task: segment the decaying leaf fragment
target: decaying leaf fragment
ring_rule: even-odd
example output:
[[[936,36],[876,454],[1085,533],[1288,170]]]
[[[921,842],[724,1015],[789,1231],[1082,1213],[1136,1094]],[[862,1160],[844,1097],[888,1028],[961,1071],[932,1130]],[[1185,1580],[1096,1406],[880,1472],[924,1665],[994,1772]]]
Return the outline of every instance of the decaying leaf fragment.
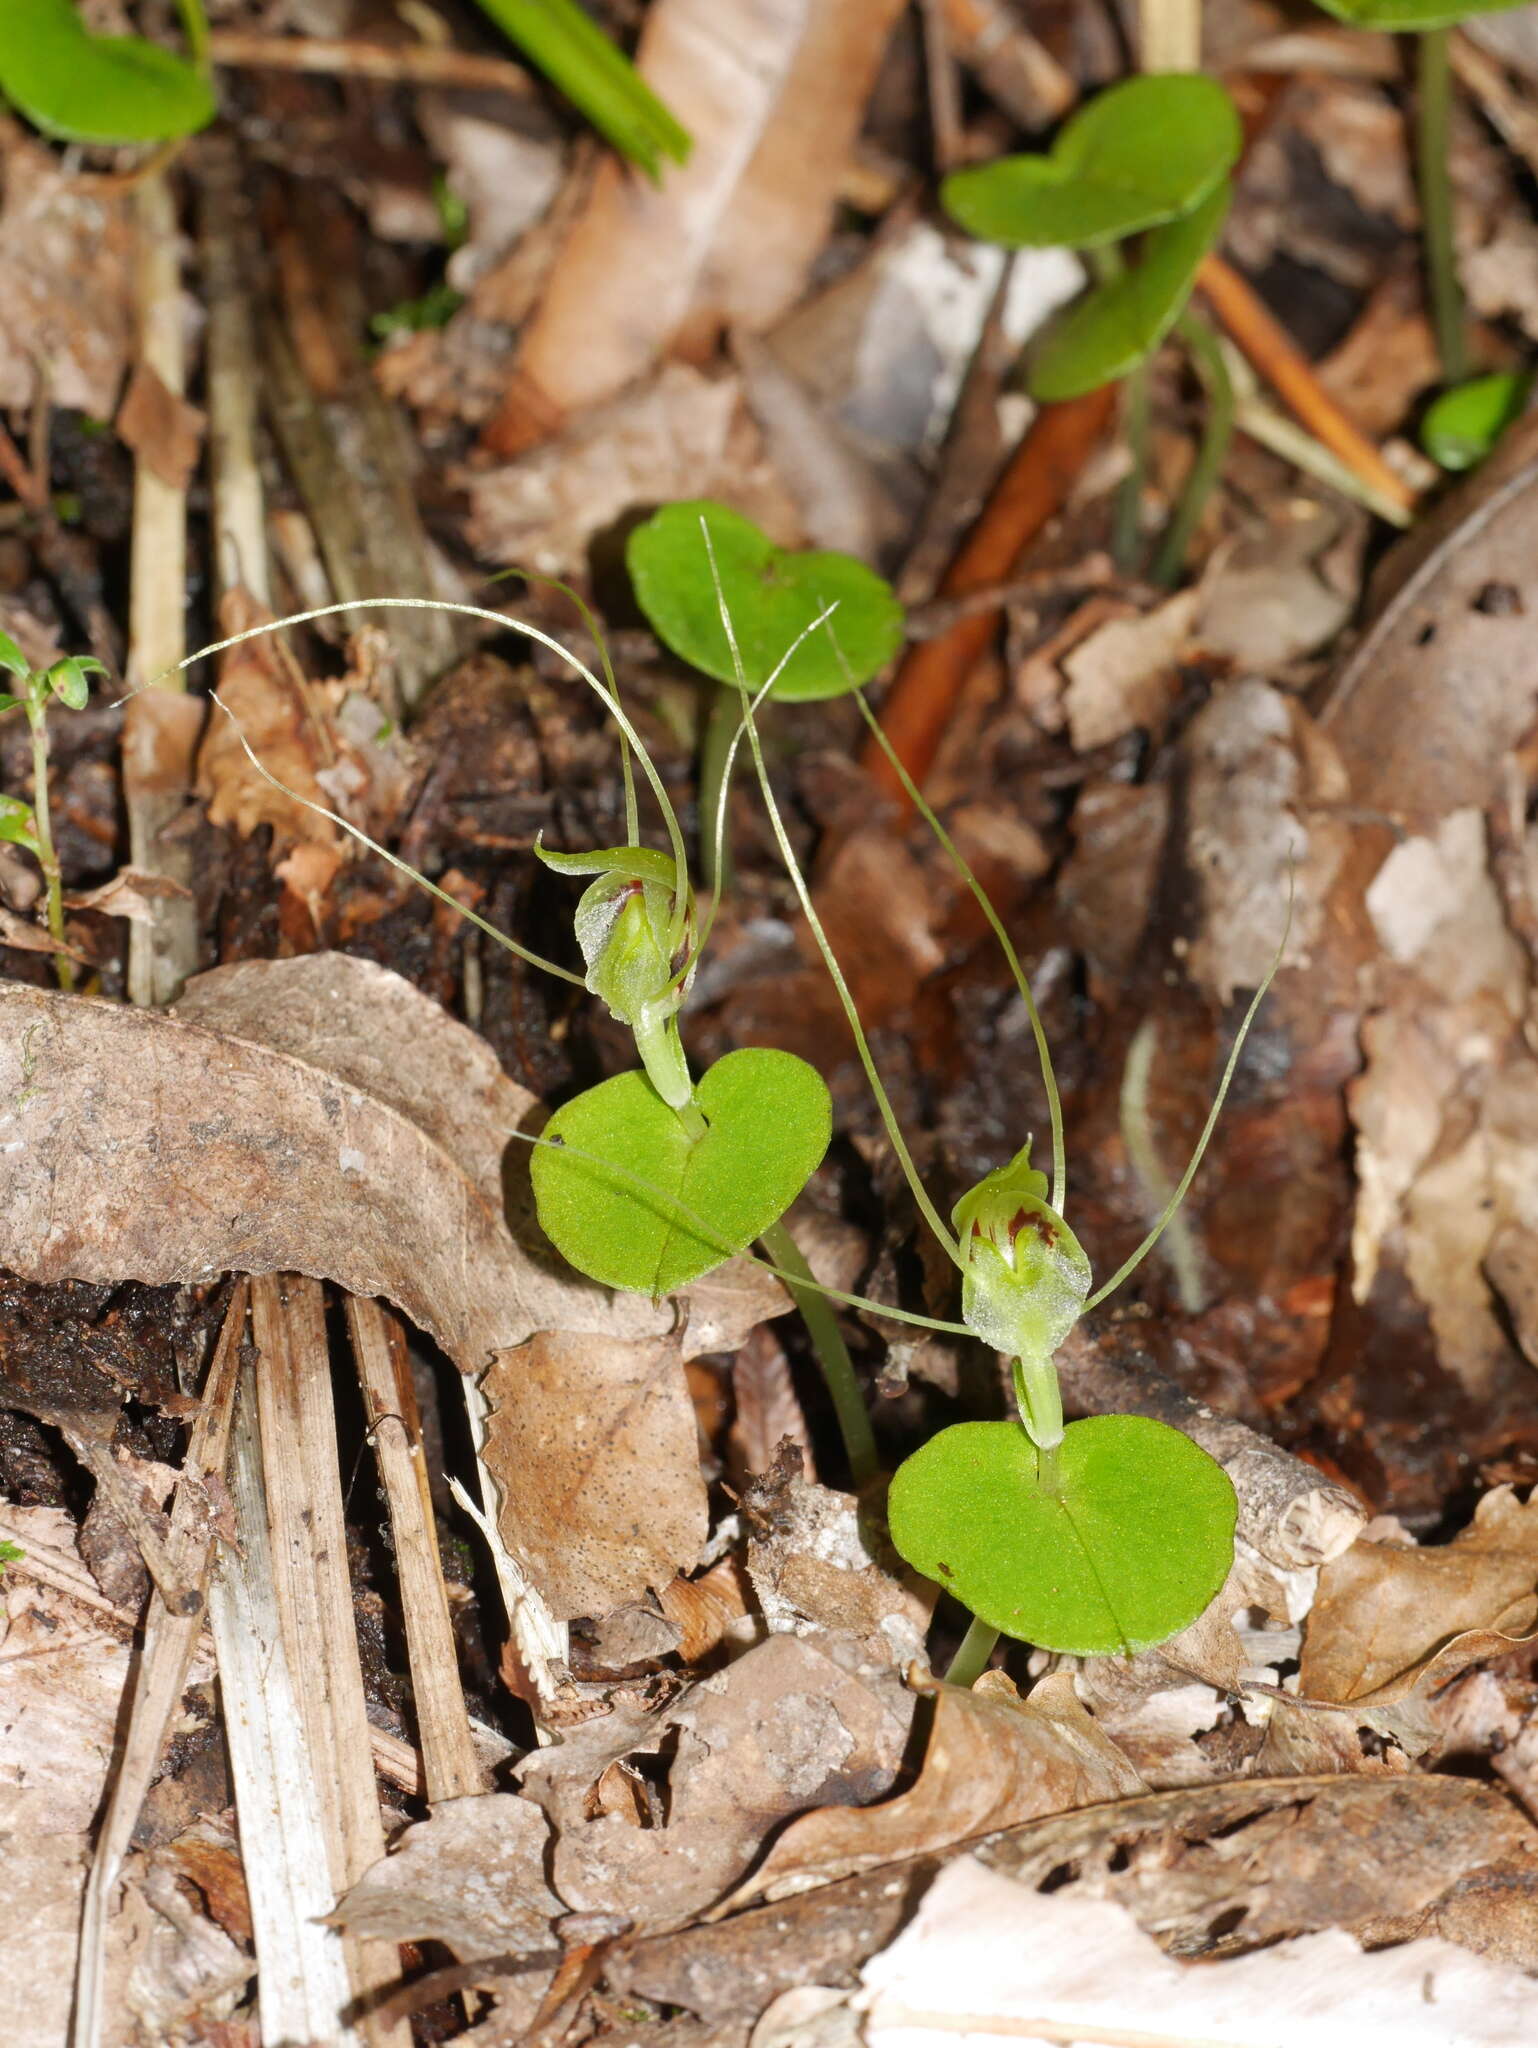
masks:
[[[1132,1796],[1145,1789],[1135,1769],[1078,1703],[1069,1673],[1048,1676],[1022,1701],[1003,1674],[990,1673],[971,1691],[941,1684],[925,1687],[934,1697],[934,1719],[918,1782],[896,1799],[863,1809],[823,1808],[796,1821],[776,1840],[766,1860],[730,1901],[734,1906],[756,1897],[776,1897],[928,1853],[1049,1813]]]
[[[0,1262],[28,1280],[190,1282],[224,1271],[301,1271],[395,1303],[469,1372],[541,1329],[583,1329],[608,1334],[662,1334],[672,1310],[610,1295],[531,1258],[508,1234],[501,1203],[502,1154],[533,1100],[504,1076],[488,1047],[397,975],[359,959],[326,954],[221,968],[192,981],[172,1016],[7,984],[0,988]]]
[[[637,1341],[545,1332],[499,1357],[482,1383],[492,1407],[484,1455],[502,1493],[501,1529],[511,1548],[525,1561],[548,1606],[559,1619],[601,1614],[694,1566],[708,1531],[708,1506],[699,1458],[697,1426],[677,1338]]]
[[[1305,1697],[1368,1709],[1394,1704],[1411,1692],[1445,1682],[1470,1663],[1509,1651],[1517,1641],[1530,1640],[1538,1620],[1538,1497],[1522,1505],[1508,1485],[1486,1494],[1478,1503],[1472,1524],[1449,1544],[1420,1548],[1362,1541],[1322,1568],[1317,1597],[1306,1626],[1299,1684]]]
[[[622,1727],[606,1744],[604,1723],[593,1724],[592,1740],[538,1751],[520,1767],[525,1795],[545,1808],[558,1833],[551,1869],[555,1888],[572,1910],[619,1912],[645,1930],[682,1924],[718,1899],[742,1875],[776,1822],[819,1805],[858,1804],[880,1797],[892,1785],[906,1742],[911,1701],[893,1679],[849,1671],[841,1647],[780,1635],[760,1643],[717,1675],[700,1682],[643,1730]],[[609,1765],[629,1754],[657,1754],[669,1754],[662,1825],[643,1827],[593,1794]]]
[[[951,2035],[966,2034],[965,2015],[989,2021],[988,2031],[1046,2032],[1053,2038],[1194,2040],[1250,2048],[1261,2042],[1302,2041],[1340,2048],[1516,2048],[1530,2026],[1531,1980],[1520,1970],[1481,1959],[1437,1937],[1365,1954],[1348,1935],[1333,1930],[1197,1969],[1168,1958],[1122,1908],[1065,1894],[1031,1891],[967,1858],[941,1873],[909,1927],[863,1973],[864,1990],[852,2002],[863,2016],[862,2039],[872,2048],[903,2048],[916,2037],[907,2014],[947,2015]]]

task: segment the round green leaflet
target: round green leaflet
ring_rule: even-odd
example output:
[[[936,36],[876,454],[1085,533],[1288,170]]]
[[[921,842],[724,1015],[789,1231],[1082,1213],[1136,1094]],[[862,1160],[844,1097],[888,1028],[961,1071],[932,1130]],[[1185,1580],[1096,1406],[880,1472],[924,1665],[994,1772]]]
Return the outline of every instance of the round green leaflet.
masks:
[[[73,0],[4,0],[4,23],[0,35],[0,91],[41,131],[60,140],[111,144],[161,141],[189,134],[206,126],[218,110],[210,84],[192,65],[165,49],[140,37],[92,36],[85,30]]]
[[[826,1086],[815,1070],[792,1054],[751,1047],[727,1054],[701,1076],[694,1099],[709,1128],[695,1140],[639,1070],[620,1075],[578,1096],[552,1117],[530,1163],[540,1224],[562,1255],[578,1270],[606,1285],[660,1297],[683,1286],[747,1247],[784,1213],[821,1161],[831,1134],[831,1103]],[[692,1218],[709,1220],[711,1236]]]
[[[1238,158],[1243,136],[1233,103],[1218,82],[1200,75],[1168,74],[1131,79],[1102,93],[1063,126],[1049,155],[1017,155],[951,174],[941,186],[942,205],[963,229],[980,239],[1015,247],[1097,247],[1182,216],[1203,201]]]
[[[627,565],[637,598],[657,634],[677,655],[708,676],[734,686],[738,680],[704,546],[701,519],[708,525],[724,602],[732,621],[749,689],[765,684],[799,635],[833,603],[838,607],[829,623],[837,638],[837,652],[824,632],[812,634],[789,658],[771,694],[781,700],[813,701],[838,696],[873,676],[898,650],[903,640],[903,612],[885,581],[853,557],[832,551],[788,552],[777,547],[749,519],[711,500],[667,504],[634,531],[627,542]]]
[[[1228,180],[1224,177],[1192,212],[1147,234],[1138,263],[1073,304],[1032,350],[1027,382],[1032,397],[1045,401],[1073,398],[1123,376],[1157,347],[1185,307],[1197,269],[1219,235],[1231,196]]]
[[[1162,1641],[1194,1621],[1220,1588],[1231,1564],[1237,1505],[1232,1485],[1219,1465],[1182,1433],[1143,1417],[1111,1414],[1069,1424],[1053,1462],[1044,1463],[1018,1421],[969,1423],[944,1429],[903,1464],[892,1481],[888,1509],[892,1540],[908,1564],[952,1593],[988,1626],[1047,1650],[1072,1655],[1129,1654]]]

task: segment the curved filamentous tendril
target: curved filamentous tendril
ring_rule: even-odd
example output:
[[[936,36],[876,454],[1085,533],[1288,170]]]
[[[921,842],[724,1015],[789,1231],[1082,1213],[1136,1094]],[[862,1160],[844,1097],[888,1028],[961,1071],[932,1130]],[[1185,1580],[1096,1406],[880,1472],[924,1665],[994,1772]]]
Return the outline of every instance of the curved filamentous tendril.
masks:
[[[560,578],[519,565],[511,565],[486,579],[492,583],[515,577],[529,584],[557,591],[574,606],[595,646],[606,684],[615,701],[619,702],[620,692],[606,642],[592,607],[575,587]],[[621,729],[620,738],[620,755],[627,844],[639,846],[639,825],[632,753],[629,741]]]
[[[726,815],[735,762],[746,733],[746,722],[740,719],[727,751],[721,775],[712,830],[714,881],[706,915],[701,926],[698,949],[702,951],[711,932],[722,901],[723,853],[726,830]],[[755,714],[771,693],[791,660],[801,647],[836,611],[836,602],[829,605],[801,630],[751,700],[751,710]]]
[[[854,1036],[857,1052],[899,1163],[920,1211],[939,1242],[959,1267],[963,1263],[956,1238],[944,1223],[919,1176],[873,1056],[852,995],[812,899],[789,838],[768,773],[739,650],[726,602],[708,526],[702,517],[701,530],[720,614],[738,681],[743,718],[759,785],[780,855]]]
[[[339,813],[287,786],[265,766],[250,744],[235,715],[215,687],[208,696],[230,724],[241,749],[256,772],[275,789],[315,815],[332,822],[387,863],[519,959],[578,988],[585,988],[585,978],[521,945],[472,908],[460,901]]]
[[[1288,904],[1282,935],[1261,983],[1248,1004],[1226,1062],[1217,1091],[1188,1163],[1156,1222],[1132,1254],[1101,1286],[1091,1293],[1084,1304],[1086,1312],[1102,1303],[1133,1273],[1163,1236],[1190,1188],[1211,1139],[1230,1088],[1251,1027],[1281,965],[1290,933],[1296,897],[1296,869],[1290,869]]]
[[[661,778],[616,694],[558,639],[532,623],[488,608],[440,599],[383,597],[349,600],[292,613],[205,645],[116,700],[121,703],[175,674],[244,643],[293,626],[356,611],[383,610],[433,610],[482,621],[503,630],[523,634],[563,659],[604,704],[629,746],[634,748],[660,809],[679,875],[687,875],[687,858],[680,824]],[[338,820],[354,837],[363,838],[356,828]],[[571,980],[564,969],[549,968]]]
[[[1027,977],[1006,929],[985,889],[914,781],[859,687],[851,691],[870,731],[900,780],[907,795],[930,829],[954,869],[978,903],[1003,952],[1025,1007],[1036,1046],[1048,1102],[1052,1156],[1052,1209],[1062,1213],[1066,1196],[1066,1161],[1061,1099],[1043,1023]],[[847,673],[847,665],[830,626],[830,636]]]

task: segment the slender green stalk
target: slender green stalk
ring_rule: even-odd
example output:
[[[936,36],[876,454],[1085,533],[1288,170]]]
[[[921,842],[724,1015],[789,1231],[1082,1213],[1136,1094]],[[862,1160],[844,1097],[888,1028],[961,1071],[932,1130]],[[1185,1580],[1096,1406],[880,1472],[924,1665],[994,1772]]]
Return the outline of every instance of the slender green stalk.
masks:
[[[945,1674],[946,1683],[970,1689],[985,1670],[1001,1632],[974,1616],[963,1640]]]
[[[733,863],[729,833],[712,829],[718,817],[723,819],[729,802],[731,769],[734,762],[742,719],[737,701],[713,682],[700,685],[708,694],[700,756],[698,806],[701,823],[700,840],[701,870],[705,886],[718,892],[732,887]]]
[[[1150,414],[1150,361],[1145,357],[1123,379],[1124,406],[1123,423],[1132,466],[1117,490],[1113,513],[1112,554],[1117,567],[1127,574],[1135,569],[1141,550],[1141,510],[1147,470]]]
[[[1012,1385],[1021,1416],[1040,1457],[1054,1456],[1064,1437],[1063,1408],[1059,1378],[1051,1357],[1027,1361],[1017,1357],[1011,1361]]]
[[[192,61],[203,71],[208,71],[209,27],[202,0],[175,0]]]
[[[1202,440],[1175,513],[1169,523],[1153,568],[1153,583],[1171,588],[1178,582],[1191,543],[1208,500],[1216,484],[1231,441],[1237,401],[1216,335],[1203,319],[1188,308],[1177,324],[1207,391],[1207,408]]]
[[[1416,160],[1422,210],[1424,247],[1432,319],[1444,379],[1456,384],[1467,376],[1467,352],[1462,294],[1457,272],[1449,150],[1451,105],[1450,30],[1445,27],[1422,32],[1417,38]]]
[[[574,0],[479,0],[482,8],[606,137],[656,181],[663,157],[686,161],[692,145],[690,135],[649,88],[619,48]]]
[[[805,1259],[783,1222],[778,1220],[761,1233],[761,1240],[789,1289],[811,1337],[834,1408],[854,1483],[858,1490],[874,1477],[880,1468],[871,1422],[841,1330]]]
[[[1024,1004],[1033,1034],[1048,1101],[1053,1165],[1051,1206],[1061,1214],[1066,1196],[1066,1163],[1061,1099],[1045,1031],[1030,985],[1009,935],[982,885],[910,775],[860,688],[851,691],[866,723],[909,798],[980,907],[1003,952]]]
[[[944,1223],[922,1183],[875,1062],[852,995],[814,903],[789,838],[768,772],[732,623],[725,602],[710,532],[702,519],[701,528],[723,625],[737,672],[740,703],[759,785],[781,858],[853,1034],[857,1052],[892,1146],[918,1207],[939,1242],[959,1268],[963,1262],[954,1233]]]
[[[51,937],[60,945],[66,943],[61,871],[52,835],[49,784],[49,746],[47,726],[47,690],[41,693],[29,691],[26,700],[26,713],[30,727],[34,784],[33,815],[39,864],[45,880],[47,924]],[[66,953],[54,954],[55,971],[61,988],[68,993],[75,986],[74,968]]]

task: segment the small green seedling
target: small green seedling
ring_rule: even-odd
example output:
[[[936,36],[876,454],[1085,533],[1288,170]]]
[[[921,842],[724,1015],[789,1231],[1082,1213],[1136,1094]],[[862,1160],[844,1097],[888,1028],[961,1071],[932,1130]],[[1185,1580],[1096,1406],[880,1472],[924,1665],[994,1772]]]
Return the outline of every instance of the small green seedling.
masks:
[[[627,845],[584,856],[541,855],[552,868],[593,877],[577,909],[587,986],[634,1032],[644,1067],[588,1090],[556,1113],[535,1146],[532,1172],[539,1216],[552,1240],[578,1269],[609,1285],[657,1294],[683,1285],[759,1240],[802,1308],[829,1382],[857,1483],[875,1472],[874,1438],[829,1300],[982,1340],[1010,1356],[1018,1421],[961,1425],[941,1432],[897,1471],[889,1498],[893,1540],[909,1562],[962,1600],[976,1617],[952,1677],[975,1677],[999,1632],[1068,1654],[1129,1653],[1187,1626],[1219,1589],[1230,1565],[1237,1503],[1223,1469],[1180,1433],[1145,1418],[1113,1415],[1065,1425],[1053,1354],[1082,1314],[1102,1302],[1141,1262],[1176,1213],[1202,1158],[1269,976],[1249,1006],[1195,1153],[1157,1223],[1130,1260],[1093,1292],[1088,1259],[1064,1219],[1065,1169],[1061,1107],[1041,1020],[1015,952],[986,894],[889,746],[887,756],[997,933],[1028,1010],[1049,1095],[1053,1164],[1051,1184],[1030,1166],[1029,1147],[961,1198],[948,1230],[920,1180],[794,852],[767,773],[755,712],[780,679],[776,668],[751,696],[713,551],[710,520],[699,522],[702,576],[714,593],[737,678],[740,719],[781,856],[841,1001],[895,1151],[920,1209],[962,1276],[962,1322],[916,1316],[817,1285],[780,1218],[822,1158],[832,1123],[826,1085],[802,1060],[754,1048],[728,1054],[694,1082],[677,1037],[677,1013],[720,900],[698,921],[675,813],[610,680],[605,685],[538,628],[521,628],[562,655],[603,700],[624,736]],[[630,749],[634,749],[664,816],[667,852],[640,845]],[[302,613],[200,651],[190,662],[282,625],[352,609],[442,608],[431,601],[384,599]],[[578,979],[469,914],[518,957],[570,981]],[[781,658],[786,667],[810,633],[833,631],[827,610],[812,618]],[[340,817],[336,821],[408,876],[416,872]],[[504,615],[454,606],[506,629]],[[884,746],[879,724],[856,693],[872,731]]]
[[[1455,472],[1473,468],[1486,459],[1504,432],[1523,413],[1532,383],[1531,373],[1504,372],[1473,379],[1444,391],[1428,409],[1421,424],[1420,439],[1426,454],[1443,468]]]
[[[659,639],[690,666],[727,688],[710,693],[699,785],[700,816],[712,821],[724,805],[724,765],[740,730],[733,654],[714,589],[700,575],[701,525],[709,532],[726,608],[733,623],[740,669],[750,690],[761,690],[772,674],[777,677],[770,695],[782,701],[817,701],[839,696],[874,676],[901,649],[905,615],[887,581],[844,552],[781,550],[746,516],[711,500],[668,503],[629,535],[625,558],[637,600]],[[840,630],[836,647],[808,627],[836,604]],[[705,877],[714,882],[715,870],[707,856]],[[706,856],[714,844],[706,827]]]
[[[690,135],[646,85],[624,54],[575,0],[477,0],[485,13],[516,43],[610,143],[654,180],[660,179],[663,159],[686,162],[692,146]]]
[[[1099,278],[1089,291],[1050,325],[1027,355],[1026,386],[1039,401],[1068,400],[1120,379],[1127,379],[1127,427],[1134,465],[1118,506],[1115,552],[1123,567],[1134,567],[1147,445],[1147,361],[1177,324],[1211,400],[1201,447],[1154,568],[1154,581],[1173,585],[1223,460],[1235,416],[1232,388],[1217,339],[1187,306],[1196,273],[1219,236],[1232,195],[1228,174],[1239,154],[1243,134],[1231,99],[1216,81],[1194,73],[1135,77],[1102,93],[1066,123],[1049,154],[1010,157],[950,174],[940,189],[945,210],[970,234],[1011,248],[1068,246],[1087,252]],[[1141,236],[1140,258],[1129,266],[1120,245]]]
[[[527,634],[561,656],[602,701],[621,732],[627,844],[580,855],[535,850],[552,871],[592,879],[576,907],[575,930],[587,972],[584,977],[528,949],[455,899],[339,814],[288,789],[265,767],[231,718],[248,759],[265,780],[340,827],[521,960],[596,995],[633,1034],[643,1068],[600,1083],[559,1108],[536,1141],[531,1169],[537,1212],[548,1237],[575,1268],[606,1285],[657,1296],[676,1290],[761,1241],[802,1309],[829,1386],[855,1479],[862,1484],[877,1470],[874,1439],[845,1344],[782,1217],[822,1159],[831,1134],[831,1102],[823,1078],[807,1063],[787,1053],[753,1047],[732,1052],[693,1079],[676,1022],[720,903],[718,888],[702,921],[698,915],[678,820],[659,775],[622,705],[605,655],[603,681],[540,628],[479,607],[388,597],[327,606],[268,623],[199,650],[178,668],[284,627],[355,610],[441,609]],[[667,849],[643,846],[633,765],[637,758],[664,821]],[[785,652],[788,663],[824,615],[817,613]],[[777,668],[764,680],[766,694],[780,680]]]
[[[47,710],[53,698],[73,710],[83,710],[88,700],[90,675],[107,673],[102,663],[88,657],[65,657],[45,670],[35,670],[12,639],[0,632],[0,667],[21,686],[16,692],[0,692],[0,713],[20,706],[25,711],[31,734],[35,793],[31,804],[10,795],[0,796],[0,840],[21,846],[36,857],[45,880],[47,925],[51,936],[62,949],[65,939],[62,879],[51,828]],[[55,953],[55,969],[62,988],[73,988],[73,968],[66,952]]]
[[[0,1540],[0,1573],[8,1566],[22,1561],[26,1554],[22,1548],[9,1540]]]
[[[1117,1289],[1156,1244],[1187,1192],[1209,1140],[1270,973],[1249,1006],[1192,1159],[1152,1232],[1107,1282],[1093,1292],[1089,1261],[1063,1216],[1066,1176],[1061,1105],[1041,1019],[1019,961],[986,894],[868,711],[870,728],[1002,943],[1032,1025],[1051,1110],[1052,1182],[1030,1166],[1030,1145],[962,1197],[947,1230],[914,1167],[845,981],[794,855],[764,762],[746,683],[738,681],[744,719],[763,798],[784,864],[848,1018],[872,1090],[920,1212],[962,1273],[962,1327],[1010,1358],[1017,1420],[959,1425],[942,1431],[903,1464],[893,1479],[888,1506],[892,1540],[909,1564],[956,1596],[976,1617],[951,1676],[971,1681],[1001,1634],[1070,1654],[1127,1654],[1165,1639],[1197,1618],[1222,1585],[1232,1560],[1237,1501],[1220,1465],[1181,1433],[1144,1417],[1108,1415],[1066,1425],[1053,1355],[1082,1315]],[[711,562],[728,638],[732,621]],[[702,525],[702,549],[711,554],[710,530]]]
[[[1323,9],[1348,25],[1389,33],[1411,33],[1417,38],[1416,147],[1417,177],[1421,197],[1424,247],[1433,321],[1444,378],[1455,384],[1467,376],[1467,347],[1462,295],[1457,273],[1452,192],[1448,153],[1452,94],[1449,38],[1451,30],[1473,15],[1509,11],[1525,0],[1467,0],[1460,5],[1447,0],[1317,0]]]
[[[1233,103],[1218,82],[1200,75],[1170,74],[1133,78],[1102,93],[1067,122],[1047,156],[1013,156],[950,174],[941,187],[942,204],[957,224],[975,237],[1014,248],[1069,247],[1093,253],[1101,281],[1047,333],[1028,361],[1027,385],[1033,396],[1047,401],[1074,397],[1126,375],[1157,348],[1184,308],[1199,263],[1217,238],[1231,197],[1227,174],[1237,159],[1243,137]],[[1127,271],[1117,247],[1135,235],[1145,235],[1140,263]]]
[[[44,134],[62,141],[109,145],[158,142],[186,136],[208,125],[218,109],[209,80],[197,66],[143,37],[92,36],[83,25],[74,0],[4,0],[4,19],[0,31],[0,93]],[[196,52],[202,17],[195,0],[182,0]]]

